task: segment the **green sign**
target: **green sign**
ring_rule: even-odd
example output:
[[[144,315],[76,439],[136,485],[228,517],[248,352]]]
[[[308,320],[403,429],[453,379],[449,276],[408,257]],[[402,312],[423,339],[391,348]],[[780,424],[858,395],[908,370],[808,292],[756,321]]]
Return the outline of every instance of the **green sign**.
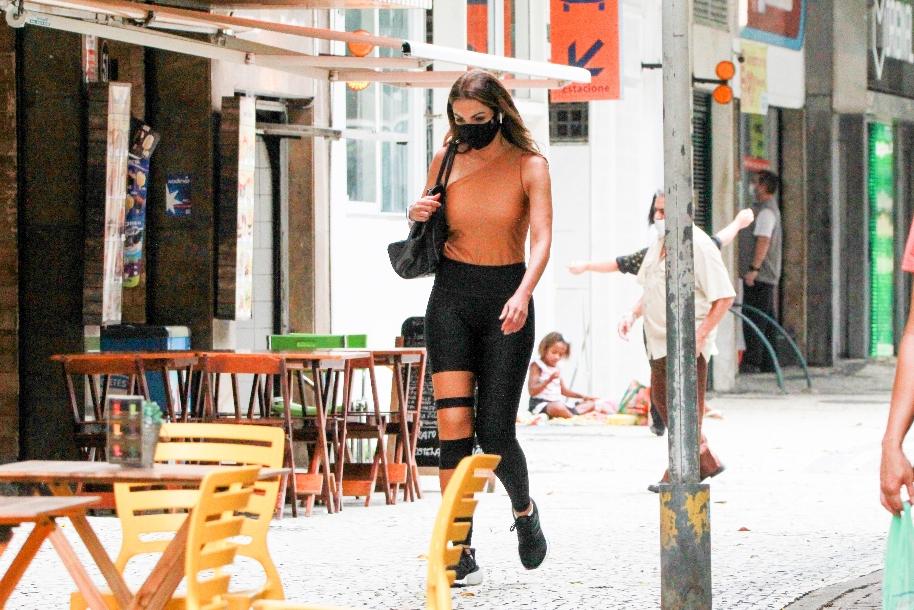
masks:
[[[893,129],[891,124],[875,122],[869,124],[868,179],[870,262],[870,298],[871,320],[870,357],[892,356],[894,352],[894,224],[895,188]]]

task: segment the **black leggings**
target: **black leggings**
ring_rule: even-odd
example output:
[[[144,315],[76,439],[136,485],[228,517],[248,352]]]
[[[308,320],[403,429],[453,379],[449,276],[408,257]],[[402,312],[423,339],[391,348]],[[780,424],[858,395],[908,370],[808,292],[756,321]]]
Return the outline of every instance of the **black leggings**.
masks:
[[[501,266],[478,266],[444,259],[439,267],[426,312],[426,336],[432,374],[466,370],[475,376],[475,393],[469,388],[459,396],[435,397],[437,409],[453,407],[475,407],[474,427],[476,436],[483,451],[502,456],[495,473],[505,486],[515,511],[522,511],[530,505],[528,472],[524,454],[516,438],[515,422],[523,386],[534,343],[534,306],[531,298],[526,324],[518,332],[508,335],[502,333],[500,315],[505,304],[520,284],[525,272],[525,264]],[[461,458],[472,453],[472,442],[468,439],[442,441],[440,464],[442,469],[454,469]]]

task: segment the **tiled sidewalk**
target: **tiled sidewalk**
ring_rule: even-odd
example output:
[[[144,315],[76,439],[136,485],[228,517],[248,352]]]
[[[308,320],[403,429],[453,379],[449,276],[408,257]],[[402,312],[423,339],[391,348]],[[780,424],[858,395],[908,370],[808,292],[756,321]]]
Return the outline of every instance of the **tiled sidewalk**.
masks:
[[[708,420],[706,429],[714,447],[729,468],[712,486],[712,525],[714,609],[780,609],[808,592],[879,569],[889,518],[878,503],[877,482],[879,442],[887,410],[887,392],[857,396],[797,394],[782,397],[732,396],[714,398],[713,406],[723,412],[724,420]],[[544,528],[552,544],[549,558],[541,570],[526,573],[519,564],[506,494],[501,489],[482,498],[474,538],[487,580],[479,587],[455,593],[455,608],[560,609],[649,609],[659,607],[658,499],[644,488],[661,474],[665,465],[666,439],[655,438],[644,428],[548,426],[520,428],[520,438],[530,464],[533,494],[542,510]],[[319,508],[312,518],[286,519],[273,525],[270,542],[290,599],[377,610],[417,610],[424,607],[424,554],[439,498],[433,477],[422,480],[428,495],[420,502],[386,507],[380,499],[368,510],[351,501],[340,515],[326,515]],[[8,607],[27,609],[65,608],[72,586],[51,550],[42,550]],[[93,520],[108,548],[116,549],[119,536],[116,519],[98,518]],[[0,564],[4,570],[13,551],[26,536],[19,534]],[[141,564],[131,569],[134,576],[145,572]],[[242,569],[244,581],[253,577]]]

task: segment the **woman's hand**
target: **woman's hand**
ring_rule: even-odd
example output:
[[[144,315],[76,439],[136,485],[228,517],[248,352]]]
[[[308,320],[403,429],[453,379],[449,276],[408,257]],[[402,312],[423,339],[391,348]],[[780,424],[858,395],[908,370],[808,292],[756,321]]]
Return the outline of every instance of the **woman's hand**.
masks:
[[[900,492],[902,486],[906,488],[910,500],[914,500],[914,472],[910,463],[900,447],[883,447],[880,471],[880,497],[882,505],[893,514],[901,514],[903,507]]]
[[[569,272],[575,275],[581,274],[589,270],[588,262],[584,261],[573,261],[568,267]]]
[[[631,329],[634,324],[635,318],[634,314],[630,312],[624,315],[620,320],[617,327],[617,331],[621,339],[628,341],[629,339],[629,334]]]
[[[408,214],[409,219],[416,222],[426,222],[439,209],[441,205],[439,201],[441,194],[434,194],[436,195],[424,196],[410,206]]]
[[[506,303],[498,319],[502,321],[501,331],[506,335],[514,333],[520,330],[524,325],[527,319],[530,297],[516,292]]]

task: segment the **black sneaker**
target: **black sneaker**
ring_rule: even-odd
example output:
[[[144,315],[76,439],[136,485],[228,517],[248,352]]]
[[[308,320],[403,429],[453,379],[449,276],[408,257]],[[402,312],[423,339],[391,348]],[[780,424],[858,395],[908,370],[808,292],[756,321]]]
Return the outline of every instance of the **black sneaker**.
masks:
[[[666,427],[659,413],[653,405],[650,406],[650,418],[651,422],[649,428],[652,433],[658,436],[663,436],[665,432]]]
[[[475,549],[468,547],[464,547],[459,561],[456,566],[449,566],[455,570],[456,574],[452,587],[458,587],[473,586],[481,584],[483,580],[483,573],[475,559]]]
[[[530,515],[517,517],[510,529],[512,531],[516,530],[518,537],[518,551],[521,562],[526,569],[530,570],[538,568],[545,559],[548,553],[548,543],[542,531],[537,505],[531,500],[533,510]]]

